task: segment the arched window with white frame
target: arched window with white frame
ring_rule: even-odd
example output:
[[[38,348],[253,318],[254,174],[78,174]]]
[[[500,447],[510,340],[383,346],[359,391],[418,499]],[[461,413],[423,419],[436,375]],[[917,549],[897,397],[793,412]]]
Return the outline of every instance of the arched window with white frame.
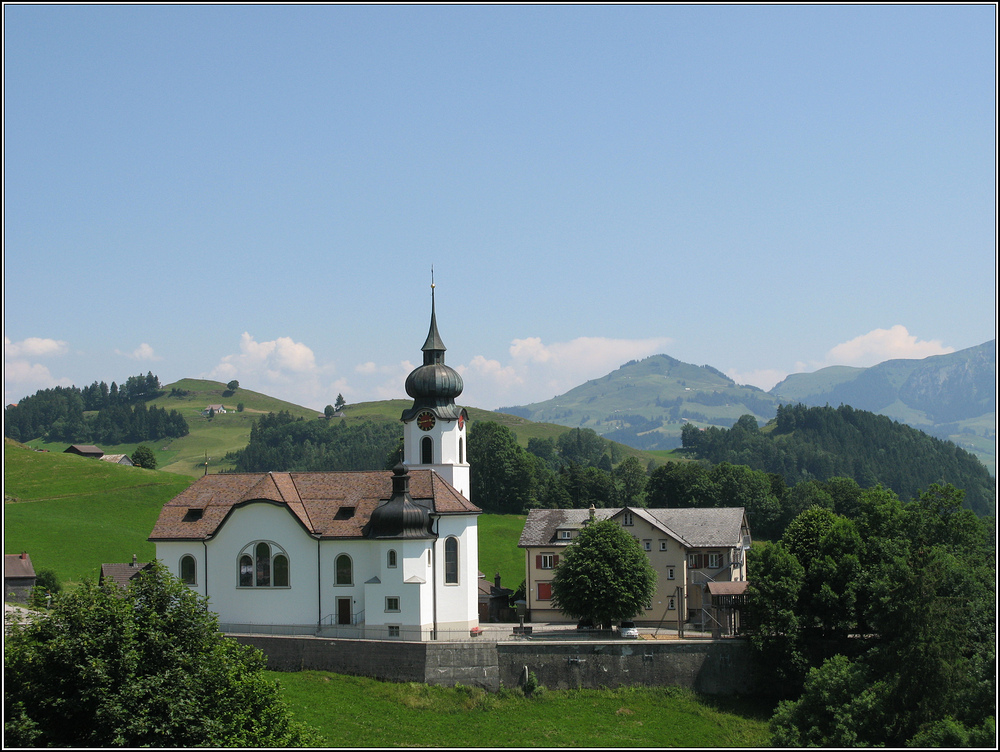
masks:
[[[452,536],[446,539],[445,544],[445,584],[459,584],[459,542],[456,537]]]
[[[290,587],[290,568],[288,554],[278,545],[269,541],[255,541],[244,547],[238,555],[238,586],[242,588]]]
[[[186,554],[181,557],[179,565],[180,578],[183,583],[189,585],[197,585],[197,570],[195,557],[189,554]]]

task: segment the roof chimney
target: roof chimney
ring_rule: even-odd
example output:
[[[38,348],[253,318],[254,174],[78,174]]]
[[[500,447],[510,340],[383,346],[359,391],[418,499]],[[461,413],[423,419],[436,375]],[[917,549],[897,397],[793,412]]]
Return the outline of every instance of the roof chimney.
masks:
[[[131,566],[136,568],[137,564],[137,558],[136,554],[133,554]]]
[[[27,555],[25,551],[22,551],[20,555],[20,557],[22,560],[27,558]]]
[[[592,502],[589,508],[589,517],[590,521],[594,521],[595,517],[595,507],[593,503]]]
[[[494,581],[495,583],[495,587],[499,589],[501,586],[501,576],[499,572],[496,572]]]

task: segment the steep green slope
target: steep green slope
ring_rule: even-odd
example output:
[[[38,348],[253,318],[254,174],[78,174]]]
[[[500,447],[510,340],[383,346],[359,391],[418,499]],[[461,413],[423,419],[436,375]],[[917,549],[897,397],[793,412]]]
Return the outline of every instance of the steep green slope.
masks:
[[[141,561],[150,561],[156,549],[146,540],[164,503],[184,490],[194,479],[173,473],[123,466],[70,454],[34,451],[5,439],[4,455],[4,553],[29,552],[35,569],[52,569],[63,582],[98,577],[101,563],[128,562],[134,553]]]

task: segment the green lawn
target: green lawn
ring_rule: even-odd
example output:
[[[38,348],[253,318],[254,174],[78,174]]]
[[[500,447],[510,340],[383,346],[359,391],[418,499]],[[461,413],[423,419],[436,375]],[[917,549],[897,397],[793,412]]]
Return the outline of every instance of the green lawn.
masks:
[[[297,719],[317,728],[331,747],[405,747],[428,746],[455,747],[758,747],[768,744],[767,720],[770,709],[748,700],[705,698],[677,688],[629,688],[609,690],[544,691],[540,696],[525,698],[517,690],[493,694],[471,687],[449,688],[412,683],[393,683],[316,671],[289,673],[267,672],[276,680]]]
[[[481,514],[478,521],[479,561],[479,569],[491,583],[496,573],[500,573],[502,586],[515,590],[525,578],[525,551],[516,547],[527,515],[507,515]]]

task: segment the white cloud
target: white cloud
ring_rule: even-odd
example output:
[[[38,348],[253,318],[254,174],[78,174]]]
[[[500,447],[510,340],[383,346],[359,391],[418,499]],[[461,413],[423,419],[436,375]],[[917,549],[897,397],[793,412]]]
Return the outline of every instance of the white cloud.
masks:
[[[63,355],[68,351],[67,342],[48,338],[31,337],[19,342],[13,342],[5,336],[4,341],[5,359],[30,358],[39,358]]]
[[[930,356],[954,352],[954,348],[944,346],[940,340],[920,341],[903,326],[898,324],[888,329],[875,329],[870,332],[835,346],[826,354],[823,365],[846,365],[867,367],[892,359],[922,359]]]
[[[160,356],[156,355],[153,348],[148,343],[140,343],[142,344],[130,353],[126,353],[116,349],[115,353],[135,360],[144,361],[158,361],[163,359]]]
[[[726,375],[733,379],[737,384],[751,385],[767,391],[788,376],[788,372],[776,369],[761,369],[745,372],[741,372],[731,369],[726,371]]]
[[[65,355],[68,351],[68,344],[64,341],[33,337],[17,342],[13,342],[5,336],[4,341],[4,398],[5,404],[13,402],[40,390],[52,388],[57,386],[68,387],[72,385],[72,381],[64,377],[54,377],[47,366],[33,360]]]

